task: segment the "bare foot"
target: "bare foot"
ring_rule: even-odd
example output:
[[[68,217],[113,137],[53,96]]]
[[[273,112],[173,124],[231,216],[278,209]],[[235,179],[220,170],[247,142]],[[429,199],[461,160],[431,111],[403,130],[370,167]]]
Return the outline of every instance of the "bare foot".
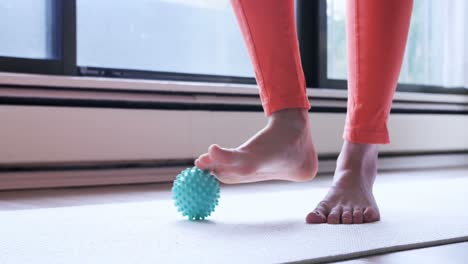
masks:
[[[308,214],[306,218],[306,223],[353,224],[357,224],[373,222],[380,220],[380,213],[373,195],[372,189],[377,172],[377,164],[378,154],[377,145],[369,144],[357,144],[345,141],[344,145],[338,158],[334,177],[333,184],[325,198],[319,203],[315,210]]]
[[[294,108],[277,111],[270,116],[268,123],[265,127],[239,147],[230,149],[220,147],[217,145],[211,145],[207,153],[203,154],[195,161],[195,165],[201,169],[210,170],[220,181],[228,184],[254,182],[268,180],[308,181],[315,177],[318,165],[317,157],[313,143],[311,133],[307,109]]]

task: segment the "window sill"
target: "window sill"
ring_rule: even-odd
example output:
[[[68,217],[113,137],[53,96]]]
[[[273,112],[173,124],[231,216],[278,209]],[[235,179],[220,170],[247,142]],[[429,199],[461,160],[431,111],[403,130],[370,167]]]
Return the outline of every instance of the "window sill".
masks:
[[[98,90],[112,92],[149,92],[191,94],[200,94],[244,96],[258,97],[258,90],[256,85],[243,84],[191,82],[152,80],[130,79],[107,78],[72,76],[63,76],[36,74],[31,74],[0,72],[0,85],[6,88],[51,88],[72,89],[77,88],[94,92]],[[440,94],[428,94],[408,92],[396,92],[394,102],[440,103],[449,104],[458,104],[468,105],[468,95]],[[347,91],[334,89],[322,88],[308,88],[307,95],[311,98],[335,99],[342,100],[347,99]]]

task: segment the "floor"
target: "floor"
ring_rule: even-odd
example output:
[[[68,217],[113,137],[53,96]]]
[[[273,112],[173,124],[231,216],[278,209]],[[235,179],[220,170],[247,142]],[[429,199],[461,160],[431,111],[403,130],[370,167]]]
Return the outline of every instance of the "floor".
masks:
[[[170,184],[144,184],[142,185],[114,186],[96,187],[69,188],[15,191],[8,191],[0,192],[0,210],[18,210],[34,208],[44,208],[121,202],[149,201],[159,198],[167,198],[170,194]],[[411,250],[368,257],[353,260],[338,262],[345,264],[378,263],[415,263],[419,262],[428,263],[465,263],[468,258],[468,242],[459,243],[427,248]],[[236,186],[223,186],[225,192],[255,192],[257,184],[274,189],[284,188],[293,189],[299,187],[298,183],[270,182],[266,183],[262,183]],[[392,177],[380,177],[377,181],[390,181],[396,177],[404,177],[411,181],[426,180],[432,178],[431,173],[426,173],[420,170],[399,172],[398,174],[392,173]],[[329,180],[321,180],[316,183],[325,185],[329,184]],[[440,169],[439,173],[443,173],[458,169]],[[330,175],[321,175],[319,177],[328,179]]]
[[[413,263],[423,263],[427,264],[444,263],[465,263],[468,258],[468,241],[463,243],[459,243],[434,247],[404,251],[374,256],[353,260],[337,262],[335,263],[346,264],[390,264]]]

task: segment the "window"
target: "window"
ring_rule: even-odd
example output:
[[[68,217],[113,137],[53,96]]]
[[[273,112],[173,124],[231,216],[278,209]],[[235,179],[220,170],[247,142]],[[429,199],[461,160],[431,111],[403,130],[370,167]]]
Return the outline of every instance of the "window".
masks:
[[[253,77],[254,73],[239,29],[232,10],[228,0],[136,0],[131,2],[124,0],[77,0],[77,61],[80,66],[140,70],[196,74],[248,77]],[[109,6],[112,6],[112,12],[109,12]]]
[[[248,83],[255,83],[254,71],[229,0],[17,0],[0,2],[0,71],[131,78]],[[468,94],[468,26],[468,3],[463,0],[442,1],[434,0],[415,0],[409,38],[398,87],[400,91],[449,93]],[[301,56],[308,87],[314,87],[346,89],[346,70],[345,0],[296,0],[298,18],[297,22],[301,51]]]
[[[468,24],[468,3],[462,0],[445,1],[429,0],[415,0],[406,50],[400,76],[399,83],[406,84],[445,87],[445,89],[468,87],[468,31],[465,25]],[[347,72],[345,29],[345,0],[327,0],[327,78],[341,80],[346,79]]]
[[[1,1],[0,6],[0,55],[0,71],[31,73],[56,74],[73,74],[74,62],[73,58],[74,40],[73,36],[74,20],[73,11],[74,13],[73,1],[55,0],[16,0],[14,1]]]
[[[58,57],[57,39],[54,20],[54,0],[17,0],[13,1],[4,1],[0,2],[0,56],[39,59],[53,59]]]

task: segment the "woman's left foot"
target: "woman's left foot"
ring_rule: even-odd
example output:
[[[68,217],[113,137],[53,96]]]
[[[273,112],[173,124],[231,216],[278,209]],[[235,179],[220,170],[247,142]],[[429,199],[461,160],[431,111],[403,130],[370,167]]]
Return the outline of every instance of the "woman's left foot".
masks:
[[[342,149],[337,161],[337,165],[332,186],[326,196],[311,213],[306,216],[306,223],[357,224],[373,222],[380,220],[380,214],[372,190],[377,172],[377,164],[378,154],[377,145],[369,144],[357,144],[345,141]]]

